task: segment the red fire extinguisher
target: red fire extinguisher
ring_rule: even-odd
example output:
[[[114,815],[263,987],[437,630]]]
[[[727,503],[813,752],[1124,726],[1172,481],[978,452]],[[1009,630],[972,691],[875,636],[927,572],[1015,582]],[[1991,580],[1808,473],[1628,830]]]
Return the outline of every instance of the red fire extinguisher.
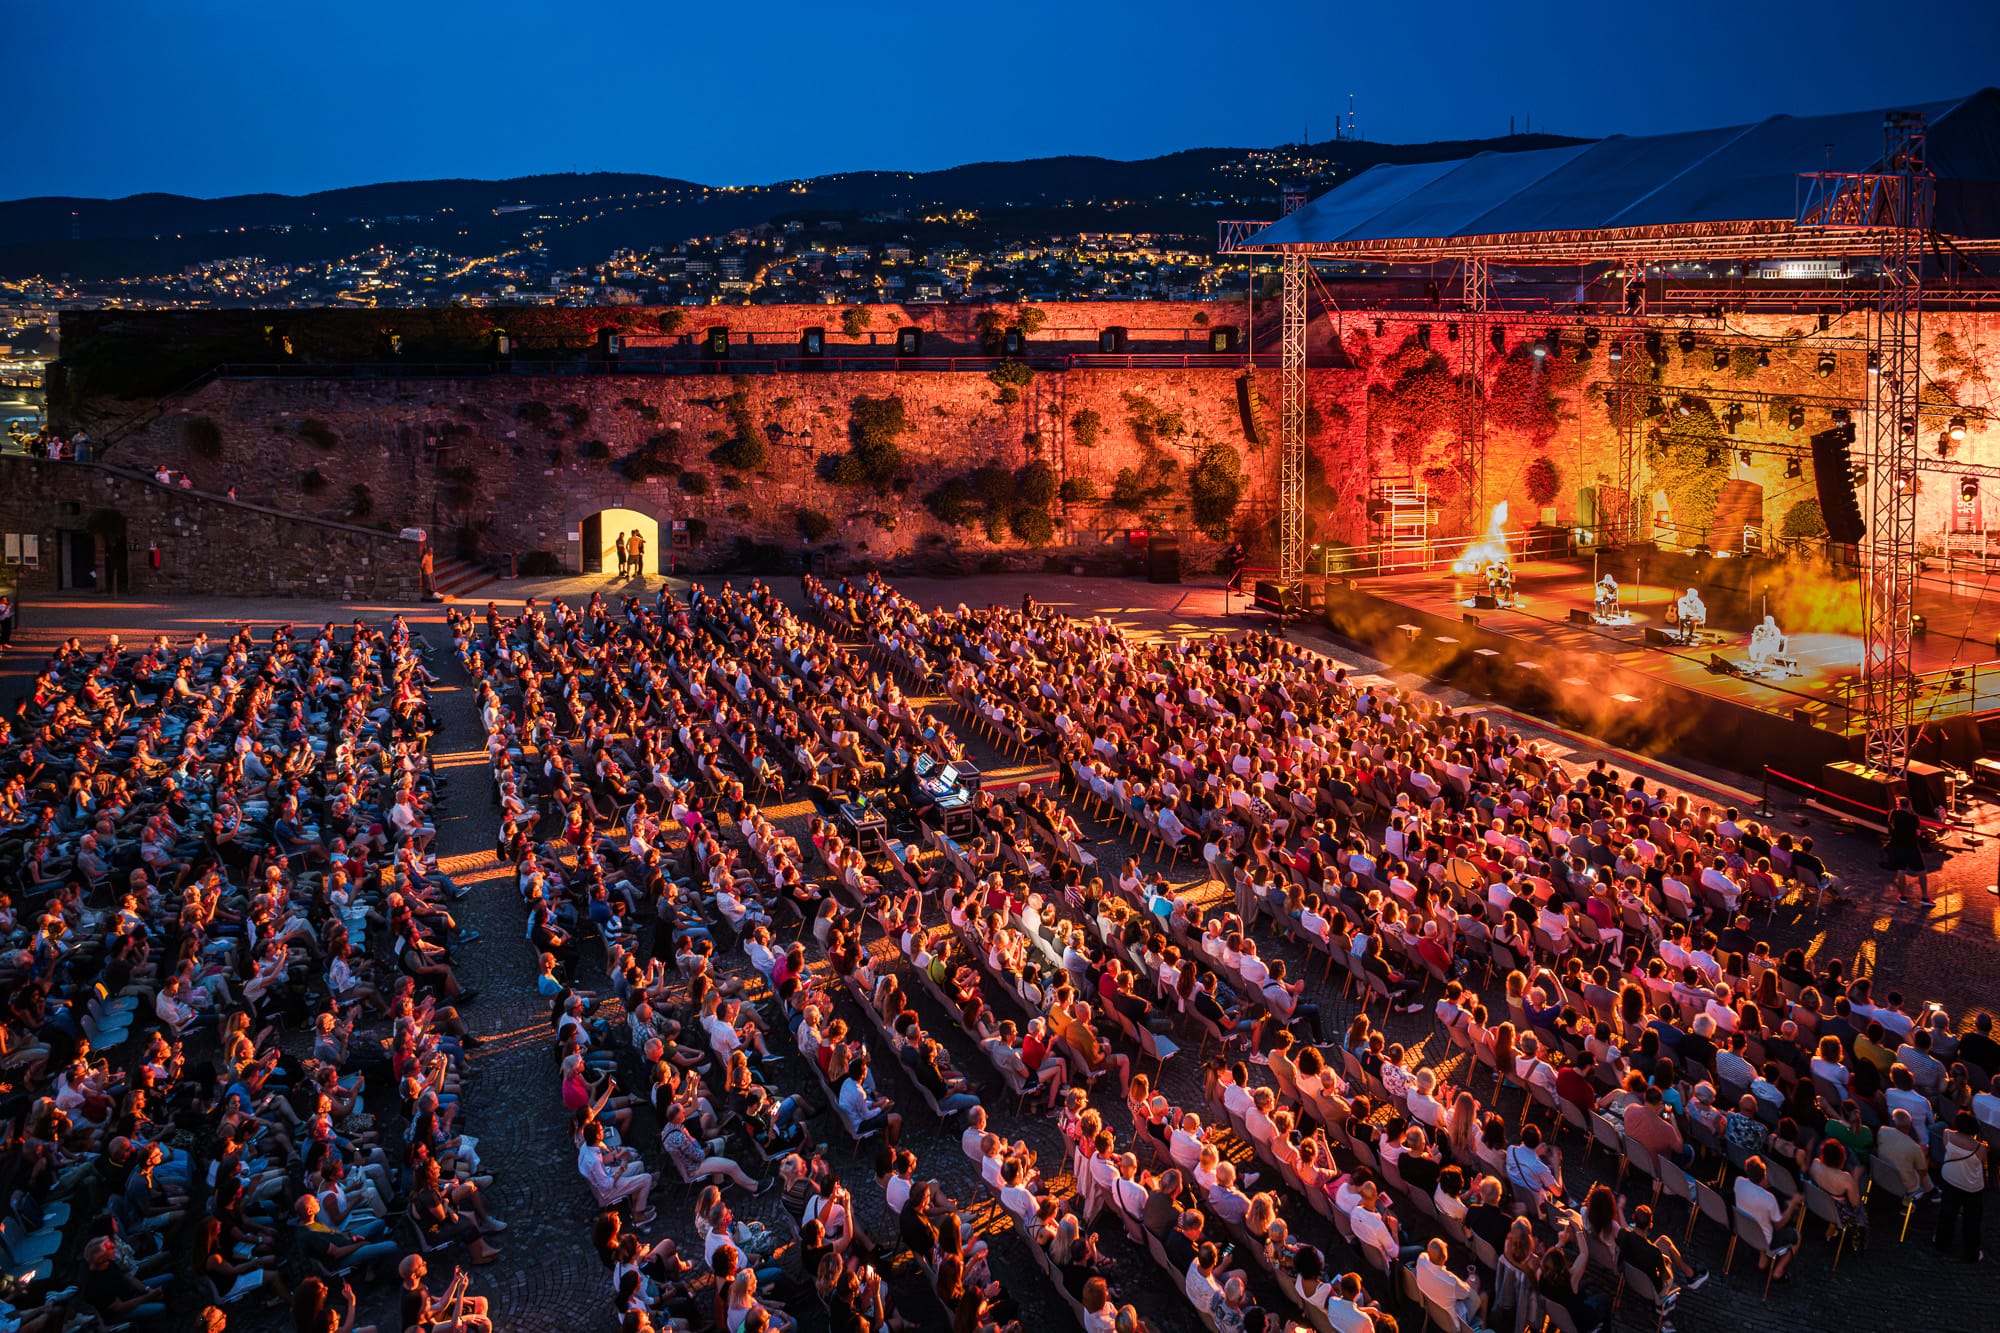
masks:
[[[150,569],[157,570],[161,567],[161,552],[156,544],[148,549],[148,564]]]

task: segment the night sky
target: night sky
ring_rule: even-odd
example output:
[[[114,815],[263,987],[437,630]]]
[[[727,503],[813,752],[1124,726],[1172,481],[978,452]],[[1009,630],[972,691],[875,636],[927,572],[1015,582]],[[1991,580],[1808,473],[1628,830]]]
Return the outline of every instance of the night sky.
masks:
[[[11,77],[0,195],[293,192],[400,179],[511,176],[569,170],[636,170],[715,184],[758,183],[860,168],[929,169],[967,162],[1079,153],[1135,159],[1194,146],[1257,146],[1328,137],[1353,92],[1363,137],[1396,143],[1505,134],[1508,124],[1582,136],[1662,131],[1958,96],[2000,79],[2000,2],[1585,5],[1569,3],[1181,3],[874,4],[659,0],[459,3],[454,0],[4,0],[0,36]]]

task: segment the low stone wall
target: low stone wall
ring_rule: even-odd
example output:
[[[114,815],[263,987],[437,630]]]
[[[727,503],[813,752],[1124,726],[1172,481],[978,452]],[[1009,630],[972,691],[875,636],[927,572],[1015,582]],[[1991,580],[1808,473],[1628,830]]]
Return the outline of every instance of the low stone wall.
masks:
[[[420,544],[389,532],[291,514],[205,492],[161,484],[140,473],[100,465],[50,461],[0,455],[0,531],[8,535],[9,560],[24,552],[23,536],[37,537],[37,562],[0,564],[0,586],[10,585],[29,598],[59,590],[67,540],[79,571],[87,560],[98,588],[104,588],[110,564],[118,559],[120,530],[131,593],[415,601],[420,593]],[[76,533],[90,534],[87,553],[83,544]]]

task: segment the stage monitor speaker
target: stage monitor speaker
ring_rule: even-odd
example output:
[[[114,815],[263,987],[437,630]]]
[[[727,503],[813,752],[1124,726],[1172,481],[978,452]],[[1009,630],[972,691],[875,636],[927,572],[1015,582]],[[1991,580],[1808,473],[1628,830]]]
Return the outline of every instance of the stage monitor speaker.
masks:
[[[1720,675],[1735,675],[1735,664],[1718,654],[1711,653],[1709,661],[1706,668],[1710,673]]]
[[[1226,325],[1211,328],[1209,332],[1209,351],[1214,354],[1230,354],[1237,351],[1238,333],[1236,326]]]
[[[1828,541],[1843,544],[1860,543],[1866,532],[1866,526],[1852,481],[1849,448],[1853,441],[1852,426],[1847,424],[1811,436],[1815,486]]]
[[[1569,624],[1588,626],[1594,624],[1593,613],[1589,610],[1581,608],[1569,608],[1567,618]]]
[[[913,326],[902,326],[897,331],[897,355],[901,357],[919,357],[922,353],[922,330]]]
[[[1790,715],[1793,722],[1812,726],[1815,721],[1815,716],[1811,710],[1803,707],[1792,708]]]
[[[1258,608],[1282,615],[1289,614],[1295,610],[1296,590],[1289,584],[1260,580],[1254,583],[1254,603]]]
[[[1123,354],[1127,349],[1127,331],[1124,327],[1114,326],[1100,330],[1099,338],[1100,352],[1106,354]]]
[[[800,356],[815,358],[823,357],[825,350],[825,328],[817,326],[803,329],[799,346]]]
[[[1004,355],[1010,357],[1018,357],[1024,354],[1025,340],[1022,330],[1017,326],[1005,328],[1002,337],[1002,350]]]
[[[1648,626],[1643,629],[1643,642],[1650,646],[1672,646],[1675,641],[1669,633],[1656,627]]]
[[[1481,624],[1478,616],[1470,612],[1463,612],[1461,618],[1462,623],[1469,627],[1477,627]]]
[[[704,336],[705,350],[707,356],[716,359],[725,359],[729,353],[729,329],[725,326],[714,326],[708,328]]]
[[[1160,584],[1178,584],[1181,580],[1181,565],[1180,550],[1177,537],[1170,535],[1155,535],[1148,541],[1147,560],[1148,582]]]
[[[1485,610],[1496,610],[1500,608],[1496,597],[1490,594],[1479,593],[1474,595],[1473,602],[1475,608]]]

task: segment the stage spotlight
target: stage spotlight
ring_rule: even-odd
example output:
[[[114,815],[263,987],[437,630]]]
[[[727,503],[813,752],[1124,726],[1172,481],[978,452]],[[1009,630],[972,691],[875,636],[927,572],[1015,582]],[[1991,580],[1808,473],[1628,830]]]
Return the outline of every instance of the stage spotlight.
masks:
[[[1386,323],[1383,319],[1377,318],[1374,322],[1374,332],[1377,337],[1383,336],[1386,332]]]
[[[1614,363],[1621,363],[1623,359],[1622,344],[1614,340],[1611,346],[1608,353],[1609,360]]]
[[[1588,348],[1594,349],[1599,345],[1601,338],[1601,332],[1595,327],[1586,327],[1582,335],[1584,345]]]
[[[1846,408],[1834,408],[1831,413],[1831,419],[1834,424],[1843,426],[1851,424],[1851,411]]]
[[[1869,375],[1876,376],[1880,374],[1880,361],[1878,353],[1872,351],[1867,354],[1866,361],[1866,368]]]
[[[1915,416],[1904,416],[1899,422],[1901,435],[1906,438],[1914,438],[1918,433],[1918,423]]]
[[[1823,379],[1831,377],[1837,368],[1837,359],[1832,352],[1822,352],[1817,359],[1816,370],[1818,377]]]
[[[1728,369],[1730,359],[1730,353],[1726,348],[1718,347],[1713,352],[1712,362],[1715,369],[1719,371]]]
[[[1905,469],[1900,471],[1897,476],[1897,491],[1899,495],[1906,496],[1915,495],[1917,488],[1917,479],[1914,470]]]
[[[1446,337],[1448,342],[1455,343],[1459,340],[1459,325],[1455,322],[1451,322],[1446,325]]]
[[[1968,503],[1978,498],[1980,491],[1980,482],[1977,476],[1966,476],[1961,478],[1959,485],[1959,494],[1961,500]]]
[[[1953,443],[1949,433],[1941,433],[1936,442],[1936,454],[1939,458],[1944,459],[1951,457],[1953,450]]]
[[[1546,331],[1545,340],[1552,355],[1560,352],[1562,345],[1562,329],[1552,326]]]
[[[1795,430],[1802,428],[1805,422],[1805,412],[1803,408],[1794,406],[1789,410],[1787,419],[1789,428]]]
[[[1490,330],[1490,342],[1494,352],[1498,354],[1504,354],[1506,350],[1506,337],[1504,328],[1496,325]]]
[[[1740,450],[1738,455],[1740,463],[1746,467],[1754,466],[1754,458],[1752,452],[1748,450]]]
[[[1769,368],[1770,364],[1770,356],[1768,350],[1760,349],[1757,355],[1756,363],[1759,369]]]
[[[1734,434],[1737,428],[1743,420],[1745,415],[1740,404],[1732,403],[1724,415],[1724,420],[1730,434]]]
[[[1803,473],[1802,462],[1797,458],[1787,459],[1785,473],[1786,479],[1799,479]]]
[[[1851,487],[1858,488],[1866,482],[1868,474],[1865,465],[1855,464],[1849,468],[1849,483]]]
[[[1722,458],[1722,453],[1720,449],[1715,447],[1711,447],[1706,450],[1706,466],[1713,467],[1720,465]]]
[[[1648,416],[1657,418],[1667,416],[1667,410],[1663,402],[1658,396],[1649,398],[1646,411]]]
[[[1677,400],[1677,410],[1679,415],[1683,417],[1691,415],[1693,403],[1689,397],[1684,395]]]
[[[1693,331],[1684,330],[1677,336],[1677,344],[1682,354],[1691,354],[1695,349],[1697,341]]]
[[[1722,322],[1725,316],[1724,305],[1717,303],[1710,306],[1708,314],[1710,319],[1718,323]]]
[[[1539,340],[1533,345],[1532,354],[1538,360],[1545,359],[1549,353],[1549,345],[1544,341]]]
[[[1429,350],[1431,346],[1432,334],[1428,324],[1419,324],[1417,331],[1418,345],[1425,350]]]
[[[1967,428],[1966,419],[1962,415],[1952,417],[1948,424],[1948,435],[1953,442],[1958,442],[1964,439]]]
[[[1665,359],[1663,339],[1658,331],[1648,331],[1645,336],[1645,345],[1650,358],[1657,363],[1663,363]]]

